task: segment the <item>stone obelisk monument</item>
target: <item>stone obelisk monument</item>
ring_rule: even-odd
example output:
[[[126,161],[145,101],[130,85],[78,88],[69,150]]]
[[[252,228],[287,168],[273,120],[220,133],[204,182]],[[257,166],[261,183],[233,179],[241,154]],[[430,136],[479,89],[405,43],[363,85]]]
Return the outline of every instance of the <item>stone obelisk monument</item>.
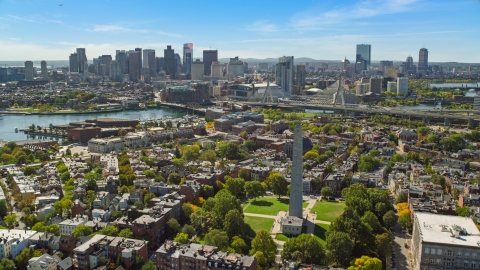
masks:
[[[297,123],[294,130],[293,154],[292,157],[292,172],[291,176],[290,197],[289,212],[289,216],[298,218],[302,219],[303,183],[302,179],[303,177],[303,163],[302,165],[303,148],[302,127],[300,123]]]

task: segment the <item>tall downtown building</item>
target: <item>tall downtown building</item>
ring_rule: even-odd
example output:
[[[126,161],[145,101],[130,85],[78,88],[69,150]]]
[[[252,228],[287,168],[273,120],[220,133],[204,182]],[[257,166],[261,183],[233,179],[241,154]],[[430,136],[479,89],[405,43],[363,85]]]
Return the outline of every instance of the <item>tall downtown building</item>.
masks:
[[[166,50],[165,48],[164,51],[164,66],[166,74],[166,75],[170,75],[172,79],[176,78],[176,71],[175,54],[174,49],[172,49],[171,45],[168,45]]]
[[[193,43],[185,43],[183,46],[183,70],[186,74],[190,74],[191,72],[192,65],[193,59]]]
[[[294,76],[294,57],[292,56],[284,56],[279,58],[279,61],[276,65],[276,84],[281,86],[282,91],[285,92],[292,93],[293,88]]]
[[[371,45],[367,44],[358,44],[356,47],[356,63],[361,62],[363,63],[363,70],[365,70],[370,66],[371,62]]]
[[[45,61],[41,61],[41,75],[42,79],[48,79],[48,75],[47,62]]]
[[[204,75],[207,76],[211,76],[211,67],[212,63],[218,61],[218,51],[216,50],[204,50],[203,53],[204,72]]]
[[[87,71],[88,73],[88,64],[87,59],[86,52],[85,48],[77,48],[76,51],[78,62],[78,72],[82,74],[86,73],[84,72]]]
[[[33,62],[31,61],[26,61],[25,64],[25,68],[24,66],[25,72],[25,81],[33,81],[34,77],[34,71]]]
[[[144,68],[145,67],[149,67],[148,56],[149,53],[154,52],[155,54],[155,50],[153,49],[144,49],[143,52],[143,60],[142,58],[143,64],[142,62]]]
[[[428,68],[428,49],[424,48],[421,48],[419,52],[418,73],[419,72],[426,72]]]

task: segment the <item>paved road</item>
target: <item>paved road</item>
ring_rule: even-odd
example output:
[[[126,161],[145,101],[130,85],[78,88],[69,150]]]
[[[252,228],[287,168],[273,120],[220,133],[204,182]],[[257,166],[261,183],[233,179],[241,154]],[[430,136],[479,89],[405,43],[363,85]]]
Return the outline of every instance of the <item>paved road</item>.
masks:
[[[410,236],[409,236],[402,232],[400,224],[396,224],[394,228],[394,232],[395,238],[393,245],[393,248],[395,252],[396,264],[396,270],[410,270],[411,268],[409,267],[408,260],[408,254],[409,250],[403,245],[407,242],[409,245],[410,243]],[[387,269],[391,269],[391,267],[390,260],[387,260]]]

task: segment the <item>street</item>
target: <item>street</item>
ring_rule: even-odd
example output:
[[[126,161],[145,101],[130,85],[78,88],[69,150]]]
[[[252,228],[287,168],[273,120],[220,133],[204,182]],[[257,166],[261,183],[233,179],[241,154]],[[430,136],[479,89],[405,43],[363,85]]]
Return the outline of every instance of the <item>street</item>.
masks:
[[[404,246],[406,242],[409,244],[409,249],[410,247],[410,236],[402,232],[401,226],[397,223],[394,228],[394,234],[395,238],[393,244],[393,249],[395,252],[396,268],[394,269],[399,270],[409,270],[408,257],[408,252],[409,250]],[[387,262],[387,269],[392,269],[391,266],[391,257]]]

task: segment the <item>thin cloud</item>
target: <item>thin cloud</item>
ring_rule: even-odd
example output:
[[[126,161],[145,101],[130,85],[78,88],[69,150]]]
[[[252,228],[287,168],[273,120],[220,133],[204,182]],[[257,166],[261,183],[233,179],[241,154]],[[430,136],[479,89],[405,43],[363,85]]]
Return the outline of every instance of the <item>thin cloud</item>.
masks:
[[[185,36],[179,34],[169,33],[161,31],[155,31],[154,33],[161,35],[173,37],[177,38],[181,38]]]
[[[153,31],[142,29],[138,29],[126,28],[122,26],[116,25],[94,25],[93,29],[90,31],[97,32],[102,32],[119,33],[123,33],[127,32],[132,33],[152,33],[167,36],[178,38],[184,37],[182,35],[160,31]]]
[[[18,21],[33,22],[38,22],[32,19],[18,16],[14,15],[6,15],[10,18]]]
[[[272,23],[270,23],[267,21],[257,21],[251,24],[245,25],[243,29],[247,31],[257,32],[264,33],[270,33],[277,32],[280,30],[278,26]]]
[[[338,6],[332,9],[322,13],[321,12],[311,11],[300,13],[293,16],[290,21],[291,26],[298,30],[315,30],[324,29],[329,25],[349,21],[353,19],[361,19],[375,17],[375,16],[405,12],[411,9],[412,5],[419,0],[365,0],[349,6]]]

